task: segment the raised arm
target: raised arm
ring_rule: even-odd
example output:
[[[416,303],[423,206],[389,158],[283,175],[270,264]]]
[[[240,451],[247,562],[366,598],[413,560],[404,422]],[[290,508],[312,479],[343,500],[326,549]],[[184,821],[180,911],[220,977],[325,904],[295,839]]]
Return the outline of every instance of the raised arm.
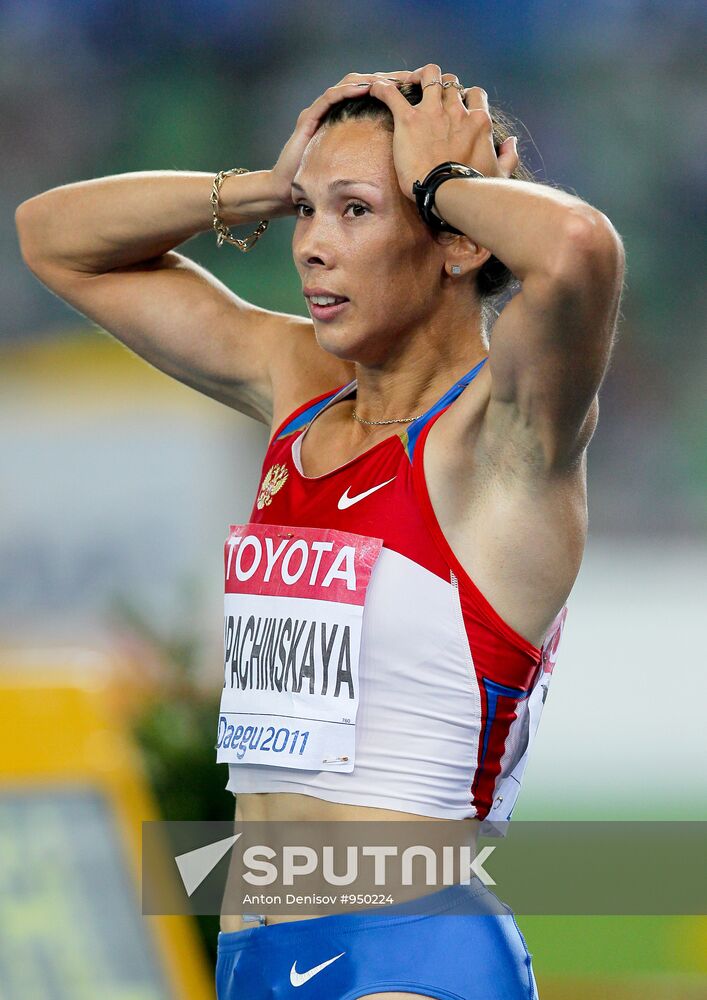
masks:
[[[522,283],[521,289],[504,308],[494,326],[489,347],[491,397],[486,416],[486,431],[505,433],[514,425],[539,444],[537,471],[552,472],[575,466],[593,434],[598,414],[597,393],[609,363],[623,283],[624,253],[621,239],[606,216],[577,199],[550,188],[514,179],[450,180],[440,187],[436,204],[442,216],[504,262]]]
[[[297,327],[297,318],[271,313],[244,301],[199,265],[172,249],[212,225],[210,197],[213,176],[206,173],[156,171],[131,173],[73,183],[49,190],[20,204],[15,215],[23,259],[42,283],[80,312],[94,321],[154,366],[193,387],[263,421],[269,421],[271,405],[271,378],[268,362],[275,341]],[[221,215],[227,223],[249,223],[279,214],[268,170],[225,178],[220,191]]]
[[[522,289],[501,312],[490,339],[488,368],[491,380],[491,398],[484,420],[484,433],[504,436],[517,431],[525,452],[535,451],[534,470],[542,474],[574,467],[587,445],[597,419],[597,393],[609,361],[623,284],[624,256],[622,240],[606,216],[582,200],[552,187],[510,178],[518,157],[508,141],[495,153],[487,95],[479,86],[466,90],[466,105],[457,89],[431,85],[441,77],[440,67],[431,63],[412,76],[424,86],[422,103],[411,107],[390,83],[376,82],[370,93],[387,103],[395,115],[394,160],[403,193],[412,200],[412,184],[439,163],[450,159],[473,166],[484,178],[453,178],[442,183],[435,193],[436,213],[466,236],[469,269],[480,268],[492,252],[522,282]],[[457,81],[451,74],[445,74],[445,81]]]
[[[350,367],[318,347],[310,319],[259,308],[238,296],[203,268],[173,248],[212,226],[212,173],[151,170],[106,177],[58,186],[23,202],[16,210],[16,224],[23,260],[45,286],[157,368],[200,391],[267,424],[298,403],[349,379]],[[360,85],[348,84],[331,87],[300,114],[292,134],[272,169],[225,177],[220,190],[220,218],[229,226],[294,214],[290,185],[306,146],[327,109],[336,101],[361,92]],[[240,253],[236,248],[224,247],[222,253]]]

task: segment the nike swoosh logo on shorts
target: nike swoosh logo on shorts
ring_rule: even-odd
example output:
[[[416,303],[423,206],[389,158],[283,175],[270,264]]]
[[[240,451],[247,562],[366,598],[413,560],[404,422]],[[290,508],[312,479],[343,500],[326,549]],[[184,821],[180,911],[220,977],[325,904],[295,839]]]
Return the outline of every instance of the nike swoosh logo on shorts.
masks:
[[[368,490],[354,496],[349,496],[349,486],[338,501],[338,509],[343,510],[358,502],[389,483],[393,481],[396,477],[391,477],[393,478],[373,487]]]
[[[346,953],[343,952],[303,973],[296,972],[296,961],[294,962],[290,972],[290,981],[293,986],[298,987],[303,985],[328,966]]]

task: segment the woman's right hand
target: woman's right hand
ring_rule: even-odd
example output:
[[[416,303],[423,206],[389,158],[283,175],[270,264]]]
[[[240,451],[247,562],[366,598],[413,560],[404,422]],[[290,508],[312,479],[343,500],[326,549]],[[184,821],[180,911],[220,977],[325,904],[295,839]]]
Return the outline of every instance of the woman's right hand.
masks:
[[[319,127],[321,120],[330,107],[340,101],[367,93],[369,86],[378,79],[395,79],[402,84],[413,75],[413,71],[396,71],[391,73],[381,72],[368,74],[350,73],[337,84],[329,88],[309,106],[302,111],[298,117],[295,130],[285,145],[276,163],[270,172],[274,187],[275,196],[282,206],[282,211],[276,214],[295,214],[295,207],[292,201],[291,184],[298,169],[306,146]]]

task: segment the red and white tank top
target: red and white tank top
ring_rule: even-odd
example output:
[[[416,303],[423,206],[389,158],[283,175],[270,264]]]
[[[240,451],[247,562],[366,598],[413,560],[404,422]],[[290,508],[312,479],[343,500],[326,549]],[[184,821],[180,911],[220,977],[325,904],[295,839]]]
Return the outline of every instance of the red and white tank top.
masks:
[[[496,832],[492,823],[510,819],[548,689],[567,612],[565,606],[550,626],[541,649],[531,644],[497,614],[456,558],[435,517],[422,471],[425,442],[433,423],[473,381],[486,358],[455,383],[425,414],[340,467],[316,478],[303,475],[299,452],[305,431],[322,411],[355,393],[356,380],[300,406],[275,431],[264,458],[260,488],[247,525],[232,525],[225,551],[226,608],[224,685],[216,757],[229,765],[228,790],[234,792],[297,792],[336,802],[385,808],[437,818],[488,820],[483,831]]]

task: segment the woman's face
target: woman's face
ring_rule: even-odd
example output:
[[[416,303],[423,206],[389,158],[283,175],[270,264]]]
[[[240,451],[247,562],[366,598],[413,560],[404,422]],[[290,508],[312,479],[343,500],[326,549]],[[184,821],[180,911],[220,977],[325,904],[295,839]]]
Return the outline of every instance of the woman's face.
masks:
[[[308,144],[293,182],[292,197],[299,208],[291,249],[304,289],[320,288],[349,300],[341,309],[317,318],[315,305],[307,300],[319,344],[342,359],[373,365],[389,357],[412,330],[429,327],[440,305],[440,285],[445,251],[420,219],[415,204],[402,194],[393,164],[392,134],[373,120],[356,120],[322,127]]]

